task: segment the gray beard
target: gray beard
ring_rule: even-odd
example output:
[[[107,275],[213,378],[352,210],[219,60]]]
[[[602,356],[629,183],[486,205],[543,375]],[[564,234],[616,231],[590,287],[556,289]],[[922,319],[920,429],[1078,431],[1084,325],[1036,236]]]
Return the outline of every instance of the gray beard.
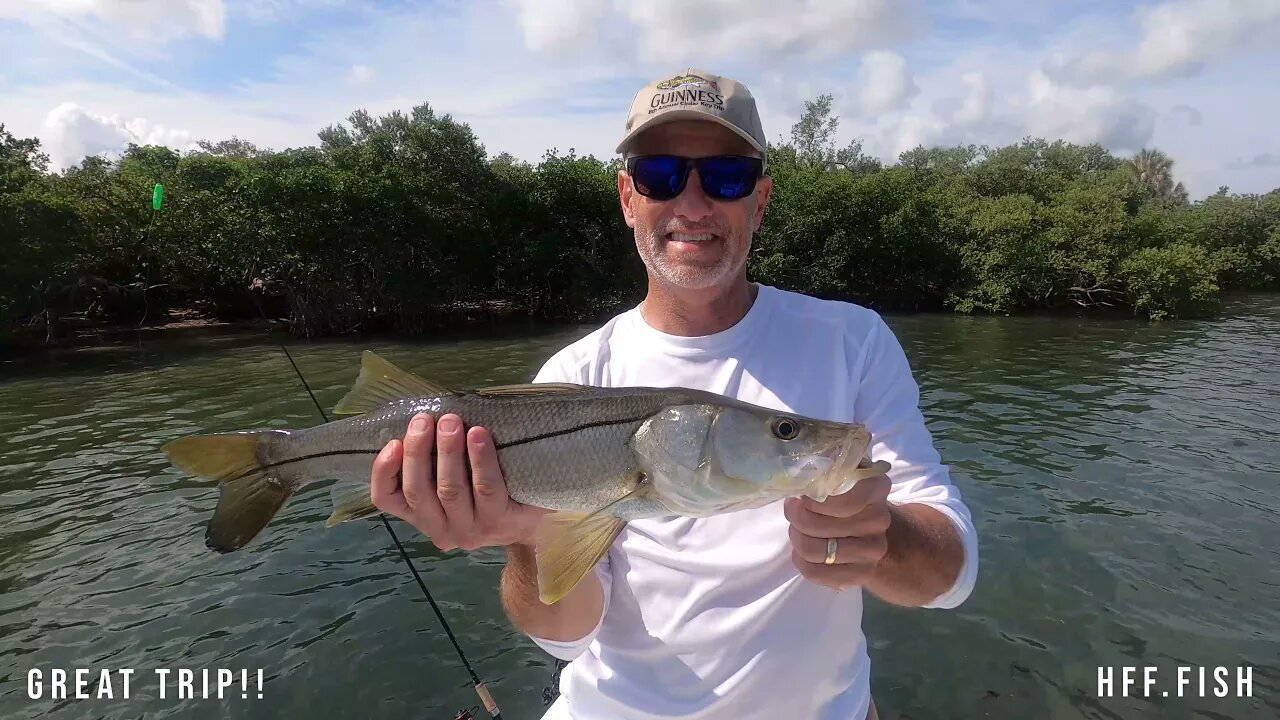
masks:
[[[640,235],[638,245],[641,258],[650,274],[673,286],[688,289],[702,289],[719,284],[741,270],[746,260],[745,256],[737,261],[730,250],[734,246],[733,239],[717,232],[725,252],[712,266],[698,266],[676,265],[668,263],[663,248],[666,242],[664,237],[667,232],[654,230]]]

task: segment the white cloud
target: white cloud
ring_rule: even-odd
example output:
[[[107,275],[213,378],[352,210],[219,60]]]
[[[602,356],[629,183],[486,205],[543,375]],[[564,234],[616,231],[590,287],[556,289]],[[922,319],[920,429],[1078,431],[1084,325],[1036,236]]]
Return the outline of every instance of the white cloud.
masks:
[[[889,132],[881,136],[880,148],[888,149],[888,153],[881,153],[883,159],[893,161],[902,153],[919,146],[928,147],[939,144],[948,133],[948,126],[933,114],[908,114],[899,122],[894,124]]]
[[[4,0],[0,5],[0,18],[6,17],[34,24],[59,20],[75,23],[83,21],[97,21],[110,25],[113,31],[131,35],[146,35],[153,39],[166,40],[192,35],[221,40],[226,30],[226,11],[222,0],[45,0],[41,2],[29,2],[22,0]]]
[[[1232,167],[1249,168],[1280,168],[1280,152],[1276,153],[1261,153],[1249,159],[1239,159],[1228,164]]]
[[[1275,0],[1172,0],[1160,4],[1137,8],[1132,17],[1133,27],[1109,34],[1111,47],[1091,47],[1097,39],[1083,34],[1074,44],[1086,46],[1062,50],[1053,54],[1045,64],[1046,71],[1057,80],[1085,85],[1126,80],[1163,80],[1194,75],[1215,59],[1226,59],[1258,52],[1274,51],[1280,44],[1280,3]]]
[[[862,111],[865,115],[874,116],[903,106],[918,90],[907,67],[905,59],[899,54],[889,51],[874,51],[866,54],[862,59],[859,81],[859,98]]]
[[[1169,109],[1168,114],[1171,120],[1175,122],[1184,122],[1189,126],[1197,126],[1201,124],[1203,120],[1203,113],[1194,107],[1184,104],[1178,104]]]
[[[233,23],[242,18],[255,23],[269,23],[320,10],[328,10],[340,8],[352,0],[226,0],[226,14],[228,23]]]
[[[361,85],[366,84],[373,80],[376,74],[374,70],[366,65],[358,64],[352,66],[347,76],[349,81],[354,84]]]
[[[544,52],[559,48],[582,38],[591,36],[608,12],[606,3],[595,0],[513,0],[522,31],[525,46],[533,51]]]
[[[934,5],[926,21],[917,2],[793,0],[785,9],[765,0],[693,3],[664,0],[642,5],[614,0],[372,6],[336,0],[226,0],[226,40],[163,45],[129,42],[89,30],[93,15],[47,15],[24,39],[10,32],[18,62],[5,69],[3,120],[14,133],[40,136],[62,160],[79,161],[79,154],[149,136],[180,145],[193,139],[223,140],[233,134],[267,148],[315,144],[317,131],[361,107],[376,115],[422,103],[470,124],[491,155],[505,150],[535,163],[551,147],[611,157],[628,103],[643,83],[693,65],[745,81],[757,97],[769,138],[785,137],[809,98],[832,92],[840,122],[837,145],[859,137],[866,151],[888,161],[915,145],[1007,144],[1029,135],[1104,145],[1121,154],[1145,144],[1170,152],[1193,197],[1227,184],[1238,190],[1267,190],[1280,185],[1274,166],[1239,162],[1275,152],[1274,118],[1280,115],[1280,91],[1266,64],[1280,53],[1228,63],[1206,38],[1194,38],[1195,56],[1206,58],[1199,74],[1169,74],[1159,82],[1133,75],[1063,76],[1095,53],[1124,47],[1135,58],[1155,30],[1098,5],[1066,22],[1029,13],[1008,17],[1015,0],[972,1],[952,14]],[[244,74],[218,79],[225,52],[244,52],[239,32],[252,25],[295,20],[304,9],[335,10],[334,22],[316,22],[285,54],[263,46]],[[80,111],[64,111],[46,128],[51,111],[70,100]],[[1157,7],[1196,8],[1198,1],[1175,0]],[[966,14],[963,36],[945,21]],[[1055,14],[1068,11],[1066,0],[1051,0]],[[931,21],[943,32],[925,35]],[[206,38],[189,22],[191,37]]]
[[[978,72],[969,72],[962,75],[962,81],[968,90],[960,106],[951,117],[952,122],[961,125],[976,125],[987,119],[991,111],[992,103],[992,97],[990,85],[985,74]]]
[[[122,132],[89,126],[54,137],[43,122],[51,110],[69,100],[95,116],[124,118],[142,116],[156,124],[185,130],[192,139],[221,140],[234,135],[263,147],[280,149],[317,143],[316,133],[327,125],[342,122],[357,108],[367,109],[374,116],[428,102],[437,113],[470,123],[490,154],[507,151],[534,162],[551,146],[608,157],[622,128],[624,112],[636,88],[618,82],[629,70],[625,61],[607,59],[548,69],[555,61],[535,59],[521,49],[520,29],[513,15],[499,7],[478,4],[445,19],[410,8],[366,17],[360,24],[336,26],[312,34],[298,51],[262,63],[265,71],[237,84],[206,91],[177,91],[152,84],[128,88],[101,82],[46,83],[15,85],[4,89],[4,119],[18,135],[41,137],[47,146],[58,145],[59,158],[77,161],[81,149],[126,142]],[[74,139],[83,136],[95,141],[77,145]],[[405,72],[405,68],[428,68],[429,72]],[[510,52],[493,52],[494,47],[508,48]],[[124,121],[106,124],[120,128]]]
[[[634,36],[631,46],[623,49],[637,59],[661,58],[667,65],[741,59],[748,53],[758,60],[796,56],[823,58],[847,51],[891,47],[923,35],[928,25],[921,0],[796,0],[787,3],[774,0],[651,0],[644,2],[573,0],[507,0],[516,7],[526,47],[537,52],[563,51],[566,45],[583,45],[603,29],[610,42],[607,48],[617,53],[620,49],[615,40]]]
[[[1247,72],[1237,64],[1210,66],[1198,76],[1153,87],[1141,93],[1144,101],[1162,114],[1149,144],[1168,153],[1175,160],[1174,175],[1184,181],[1193,197],[1211,194],[1222,184],[1241,192],[1264,192],[1280,187],[1280,170],[1256,166],[1233,166],[1232,160],[1255,157],[1261,153],[1280,151],[1275,130],[1275,118],[1280,116],[1280,85],[1264,80],[1272,74],[1265,64],[1260,64],[1257,72]],[[1194,101],[1197,123],[1193,125],[1186,121],[1185,107],[1188,100]]]
[[[1280,3],[1273,0],[1179,0],[1148,8],[1140,8],[1138,12],[1144,33],[1136,52],[1136,67],[1139,74],[1158,77],[1198,71],[1205,61],[1213,57],[1276,47],[1280,42]]]
[[[1057,84],[1040,69],[1033,70],[1028,81],[1028,129],[1034,134],[1048,138],[1060,138],[1071,142],[1085,144],[1096,142],[1115,151],[1134,152],[1145,146],[1153,134],[1156,114],[1153,109],[1107,86],[1097,85],[1085,88]]]
[[[1154,133],[1157,110],[1119,90],[1106,86],[1078,87],[1057,83],[1039,69],[1019,75],[1006,69],[1028,64],[1012,62],[1011,54],[987,53],[918,76],[919,94],[903,110],[842,124],[842,141],[856,137],[863,140],[865,150],[887,162],[895,162],[899,154],[918,146],[997,145],[1016,143],[1028,136],[1085,144],[1098,143],[1120,154],[1131,153],[1149,143]]]
[[[45,118],[43,140],[50,158],[51,169],[60,170],[80,162],[87,156],[94,155],[114,156],[124,150],[130,142],[143,145],[162,145],[181,150],[195,149],[196,145],[190,133],[184,130],[169,128],[140,117],[124,119],[116,115],[107,116],[88,111],[71,102],[65,102],[52,109]]]

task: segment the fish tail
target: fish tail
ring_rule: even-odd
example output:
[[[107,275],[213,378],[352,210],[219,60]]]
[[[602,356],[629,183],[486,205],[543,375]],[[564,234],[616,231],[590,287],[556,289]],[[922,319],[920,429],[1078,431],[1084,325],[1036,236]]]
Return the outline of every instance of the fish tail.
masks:
[[[207,547],[221,553],[236,551],[255,538],[275,516],[297,487],[297,483],[289,481],[262,461],[264,446],[288,434],[281,431],[264,431],[190,436],[170,442],[163,446],[164,451],[175,466],[192,475],[217,480],[219,489],[219,499],[206,529],[205,542]]]

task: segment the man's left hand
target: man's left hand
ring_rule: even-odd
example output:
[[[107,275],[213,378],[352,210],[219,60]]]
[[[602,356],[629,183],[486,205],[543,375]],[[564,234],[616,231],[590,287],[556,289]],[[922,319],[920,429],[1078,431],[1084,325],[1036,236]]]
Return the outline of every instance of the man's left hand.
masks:
[[[789,520],[793,560],[801,575],[813,582],[839,590],[866,584],[889,549],[887,535],[892,519],[888,497],[892,484],[885,474],[860,480],[850,491],[819,502],[807,497],[789,498],[784,502],[784,515]]]

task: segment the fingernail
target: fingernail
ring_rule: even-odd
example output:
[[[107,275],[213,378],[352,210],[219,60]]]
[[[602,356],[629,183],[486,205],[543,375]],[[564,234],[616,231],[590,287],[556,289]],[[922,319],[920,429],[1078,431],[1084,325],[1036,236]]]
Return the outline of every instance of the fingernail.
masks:
[[[459,426],[457,420],[451,417],[441,418],[438,424],[439,432],[446,434],[451,434],[457,431]]]
[[[417,432],[424,432],[427,426],[427,421],[425,417],[419,416],[411,420],[410,430]]]

